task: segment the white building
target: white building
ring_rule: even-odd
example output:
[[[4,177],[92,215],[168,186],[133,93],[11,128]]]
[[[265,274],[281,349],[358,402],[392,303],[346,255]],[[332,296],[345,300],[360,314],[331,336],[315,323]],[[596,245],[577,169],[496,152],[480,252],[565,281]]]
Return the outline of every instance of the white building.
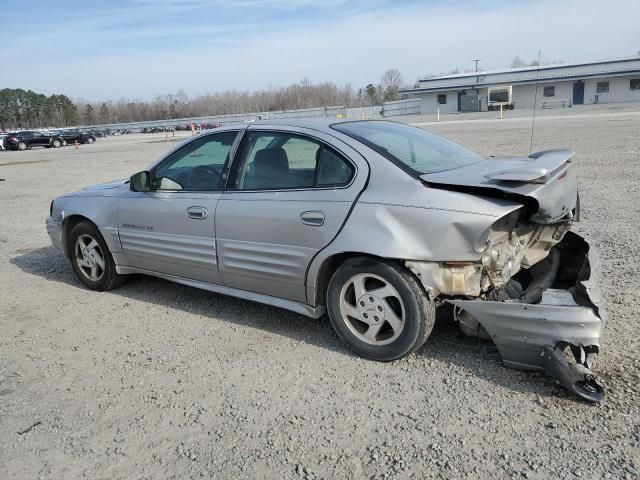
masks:
[[[422,114],[433,113],[439,108],[441,113],[448,113],[462,111],[485,111],[489,109],[510,108],[532,108],[536,97],[537,108],[566,107],[582,104],[609,103],[640,101],[640,56],[580,64],[560,64],[537,67],[528,67],[450,75],[420,80],[417,88],[408,89],[400,92],[408,96],[420,98],[420,109]]]

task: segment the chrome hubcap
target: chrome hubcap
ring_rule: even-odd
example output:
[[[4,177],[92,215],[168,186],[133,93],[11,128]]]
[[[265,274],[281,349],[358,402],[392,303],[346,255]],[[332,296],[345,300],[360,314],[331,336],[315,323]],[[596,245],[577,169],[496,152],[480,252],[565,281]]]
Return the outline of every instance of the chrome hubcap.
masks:
[[[350,278],[342,288],[340,296],[340,309],[343,321],[352,333],[359,339],[369,344],[376,345],[383,345],[391,343],[402,333],[405,323],[405,309],[399,293],[392,285],[381,277],[373,274],[357,274]]]
[[[80,271],[87,278],[93,281],[97,281],[101,279],[104,274],[105,268],[105,263],[103,253],[97,241],[89,235],[83,234],[78,237],[75,244],[75,259]]]

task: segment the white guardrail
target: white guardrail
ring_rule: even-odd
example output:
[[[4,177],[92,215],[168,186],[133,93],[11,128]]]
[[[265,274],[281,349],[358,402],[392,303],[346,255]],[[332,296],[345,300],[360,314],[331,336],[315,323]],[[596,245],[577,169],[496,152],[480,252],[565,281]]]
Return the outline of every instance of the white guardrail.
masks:
[[[344,108],[344,106],[330,106],[325,107],[267,112],[203,116],[133,122],[121,122],[104,124],[82,125],[72,128],[87,130],[141,130],[145,128],[178,126],[179,125],[218,123],[244,122],[259,119],[312,118],[348,118],[359,119],[380,118],[382,106]]]

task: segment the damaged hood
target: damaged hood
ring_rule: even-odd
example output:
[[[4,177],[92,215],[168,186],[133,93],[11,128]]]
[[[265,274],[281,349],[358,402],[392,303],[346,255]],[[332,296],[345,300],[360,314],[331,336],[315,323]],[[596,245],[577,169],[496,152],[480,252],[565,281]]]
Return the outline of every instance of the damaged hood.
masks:
[[[421,175],[421,179],[432,186],[485,195],[519,199],[528,206],[532,221],[543,223],[555,223],[575,208],[577,199],[577,180],[575,171],[570,160],[575,153],[567,148],[537,152],[528,157],[514,157],[492,158],[453,170]]]

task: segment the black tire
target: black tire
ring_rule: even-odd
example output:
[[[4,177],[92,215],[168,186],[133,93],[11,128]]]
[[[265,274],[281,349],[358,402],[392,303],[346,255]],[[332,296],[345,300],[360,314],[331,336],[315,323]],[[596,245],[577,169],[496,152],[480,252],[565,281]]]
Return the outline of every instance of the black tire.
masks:
[[[429,299],[425,291],[417,279],[408,270],[398,263],[378,260],[365,257],[358,257],[348,260],[338,268],[332,277],[328,285],[326,302],[328,315],[335,331],[348,347],[361,356],[379,361],[392,361],[405,356],[413,352],[423,345],[431,333],[435,320],[435,303]],[[343,288],[354,276],[359,274],[372,274],[383,279],[395,289],[399,295],[405,308],[404,325],[398,337],[390,343],[383,345],[374,345],[367,343],[356,336],[347,325],[340,310],[341,293]]]
[[[27,150],[28,146],[25,142],[19,142],[17,146],[17,149],[21,151]]]
[[[54,148],[58,148],[62,146],[62,142],[58,139],[54,139],[51,144],[52,147]]]
[[[97,291],[105,291],[113,289],[120,285],[126,280],[127,276],[117,274],[115,264],[112,256],[102,236],[97,228],[91,222],[81,222],[73,227],[67,238],[67,247],[72,267],[79,279],[87,288]],[[78,253],[76,249],[76,241],[81,236],[89,236],[97,242],[104,261],[104,269],[100,278],[94,281],[85,274],[78,263]]]
[[[96,140],[92,137],[88,137],[86,140],[86,143],[91,144]]]

